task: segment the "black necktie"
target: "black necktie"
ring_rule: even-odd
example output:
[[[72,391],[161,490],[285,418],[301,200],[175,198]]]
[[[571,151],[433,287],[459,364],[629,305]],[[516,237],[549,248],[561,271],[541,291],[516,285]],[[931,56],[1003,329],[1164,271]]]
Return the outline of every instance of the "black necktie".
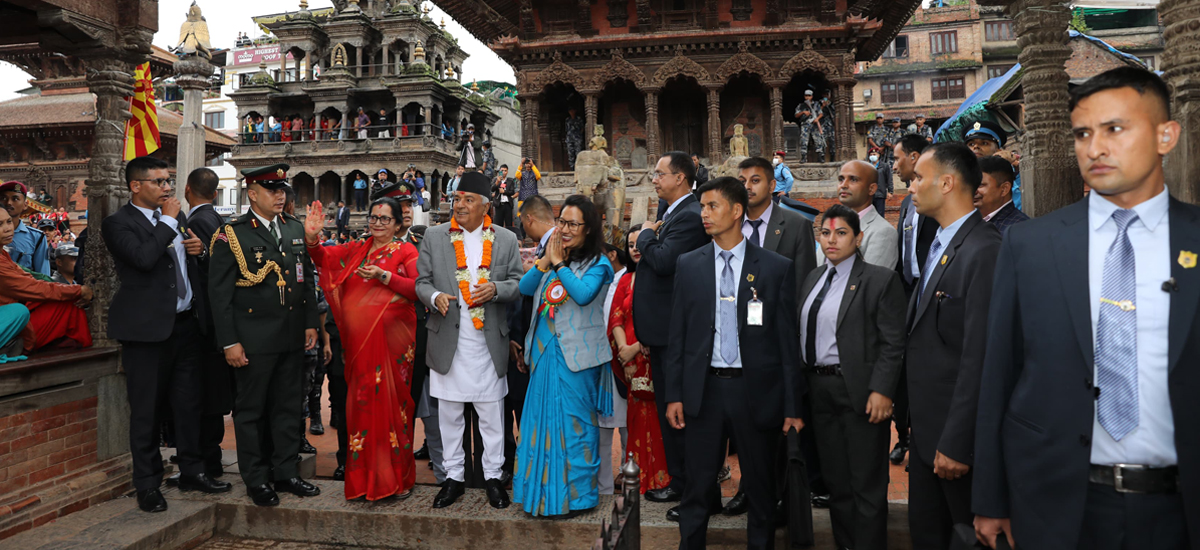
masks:
[[[832,280],[836,274],[836,269],[831,266],[829,270],[829,274],[823,286],[811,304],[807,319],[806,331],[805,357],[809,366],[816,366],[816,348],[817,320],[819,311],[826,296],[831,286]]]
[[[750,236],[750,240],[755,244],[761,246],[763,245],[759,231],[759,227],[763,224],[763,220],[759,219],[760,220],[748,220],[748,222],[752,227],[752,231]]]
[[[184,265],[176,265],[175,273],[177,297],[182,300],[186,295],[186,284],[183,273]],[[153,216],[156,226],[161,220],[161,212],[155,211]],[[172,253],[176,260],[175,264],[180,264],[177,254],[172,250]]]

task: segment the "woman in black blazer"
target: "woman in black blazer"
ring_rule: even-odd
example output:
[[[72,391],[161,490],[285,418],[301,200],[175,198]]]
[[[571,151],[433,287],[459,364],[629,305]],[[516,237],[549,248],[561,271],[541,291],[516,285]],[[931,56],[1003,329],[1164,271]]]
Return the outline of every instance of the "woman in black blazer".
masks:
[[[802,286],[798,326],[812,412],[811,421],[824,476],[831,493],[830,508],[836,546],[867,550],[886,548],[888,468],[887,460],[893,397],[898,382],[905,341],[906,303],[901,279],[896,271],[864,262],[858,248],[863,238],[858,214],[843,205],[834,205],[824,213],[817,236],[827,263],[809,274]]]

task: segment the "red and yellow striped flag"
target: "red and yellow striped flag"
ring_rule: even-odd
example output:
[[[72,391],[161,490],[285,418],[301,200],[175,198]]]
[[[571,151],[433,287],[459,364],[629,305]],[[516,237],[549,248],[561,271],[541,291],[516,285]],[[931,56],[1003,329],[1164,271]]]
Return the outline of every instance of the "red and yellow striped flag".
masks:
[[[161,144],[155,98],[149,61],[137,67],[135,74],[135,93],[131,100],[130,110],[133,117],[127,122],[124,157],[126,161],[149,154],[157,150]]]

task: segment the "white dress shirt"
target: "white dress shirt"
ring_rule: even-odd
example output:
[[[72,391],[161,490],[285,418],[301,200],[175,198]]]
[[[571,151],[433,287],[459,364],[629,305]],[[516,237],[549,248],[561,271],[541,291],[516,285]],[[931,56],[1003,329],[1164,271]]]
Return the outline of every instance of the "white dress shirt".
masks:
[[[172,217],[163,216],[160,209],[151,210],[141,207],[131,202],[130,204],[143,214],[153,226],[163,223],[172,229],[174,237],[170,248],[176,259],[176,268],[180,270],[185,287],[185,292],[183,298],[177,297],[176,312],[181,313],[191,308],[193,293],[188,275],[186,260],[186,251],[183,245],[182,235],[178,229],[178,220]],[[157,212],[161,216],[157,222],[154,217]]]
[[[663,219],[665,221],[682,201],[691,194],[689,193],[685,193],[670,204],[664,214]]]
[[[851,271],[858,256],[853,254],[836,266],[832,282],[817,314],[815,347],[816,355],[816,362],[811,362],[805,355],[805,344],[809,328],[807,324],[812,305],[829,276],[827,271],[813,288],[806,298],[800,315],[801,355],[807,364],[823,366],[841,364],[836,334],[839,310]]]
[[[1173,417],[1168,390],[1168,366],[1170,293],[1162,291],[1162,284],[1171,277],[1169,210],[1169,194],[1164,189],[1157,196],[1134,207],[1139,218],[1128,226],[1127,234],[1135,252],[1136,266],[1136,300],[1139,422],[1137,427],[1119,442],[1114,440],[1094,415],[1091,460],[1093,464],[1107,465],[1122,463],[1163,467],[1177,464]],[[1089,196],[1088,281],[1089,285],[1092,335],[1095,342],[1099,316],[1105,258],[1117,234],[1117,227],[1111,216],[1118,207],[1094,190]]]
[[[905,220],[900,220],[904,230],[903,234],[905,241],[905,252],[908,254],[911,266],[911,273],[907,274],[914,281],[920,280],[921,275],[920,270],[924,267],[920,265],[919,257],[917,253],[917,243],[919,232],[921,217],[916,211],[916,207],[912,205],[910,200],[909,212],[911,213],[911,224],[905,225]],[[929,223],[936,223],[935,220]]]
[[[762,214],[757,220],[763,221],[759,226],[759,240],[756,244],[760,247],[764,247],[767,227],[770,223],[770,218],[773,211],[773,201],[767,200],[767,207]],[[754,228],[750,222],[751,221],[748,217],[743,220],[742,229],[743,236],[748,239],[751,237]]]
[[[721,326],[720,309],[722,301],[720,287],[721,276],[726,261],[719,254],[724,250],[714,241],[712,245],[714,249],[715,284],[713,288],[714,292],[714,336],[711,366],[718,368],[741,368],[740,349],[736,358],[732,363],[727,363],[721,355]],[[740,283],[742,267],[748,240],[744,238],[730,250],[733,254],[730,263],[733,274],[733,302],[735,306],[735,319],[737,314],[737,300]],[[742,319],[736,319],[739,327]]]
[[[970,212],[944,228],[939,227],[935,235],[935,240],[939,245],[936,253],[938,257],[945,255],[945,253],[950,243],[955,237],[958,231],[966,221],[975,211],[973,208]],[[937,264],[935,263],[928,273],[924,273],[921,282],[921,293],[923,293],[926,285],[931,275]],[[933,255],[935,252],[932,240],[929,254]],[[926,262],[932,261],[927,256]],[[937,262],[940,260],[932,260]]]

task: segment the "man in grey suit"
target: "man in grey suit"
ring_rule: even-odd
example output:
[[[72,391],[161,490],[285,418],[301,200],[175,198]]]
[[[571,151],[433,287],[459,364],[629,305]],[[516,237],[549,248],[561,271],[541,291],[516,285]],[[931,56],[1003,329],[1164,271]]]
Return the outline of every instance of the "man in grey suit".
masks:
[[[454,195],[453,222],[427,229],[418,261],[417,295],[429,309],[427,359],[430,372],[430,396],[438,400],[438,422],[443,444],[446,482],[432,504],[435,509],[452,505],[465,491],[465,454],[462,447],[465,405],[471,403],[478,415],[484,450],[482,463],[489,503],[496,508],[508,507],[510,500],[501,482],[503,461],[503,400],[507,393],[506,374],[509,350],[505,304],[519,299],[518,284],[522,271],[517,239],[513,233],[499,226],[483,224],[490,202],[490,181],[480,173],[472,172],[463,175]],[[460,290],[458,280],[460,273],[467,281],[480,281]],[[482,264],[489,246],[491,251],[491,265]],[[491,271],[485,281],[480,272],[485,267]],[[457,257],[465,258],[465,265],[459,267]]]
[[[837,189],[839,202],[860,214],[863,239],[860,248],[864,260],[870,263],[890,268],[894,268],[898,260],[898,251],[895,246],[895,228],[872,206],[872,199],[878,186],[878,171],[868,163],[861,160],[851,160],[843,164],[839,172]]]
[[[808,275],[797,298],[801,305],[799,325],[812,414],[811,428],[821,457],[824,480],[830,490],[830,513],[837,547],[866,550],[886,548],[888,466],[886,460],[890,431],[888,422],[901,371],[905,337],[905,298],[899,275],[893,269],[864,262],[857,254],[857,241],[862,237],[859,214],[841,205],[834,205],[825,212],[818,232],[828,263]]]

